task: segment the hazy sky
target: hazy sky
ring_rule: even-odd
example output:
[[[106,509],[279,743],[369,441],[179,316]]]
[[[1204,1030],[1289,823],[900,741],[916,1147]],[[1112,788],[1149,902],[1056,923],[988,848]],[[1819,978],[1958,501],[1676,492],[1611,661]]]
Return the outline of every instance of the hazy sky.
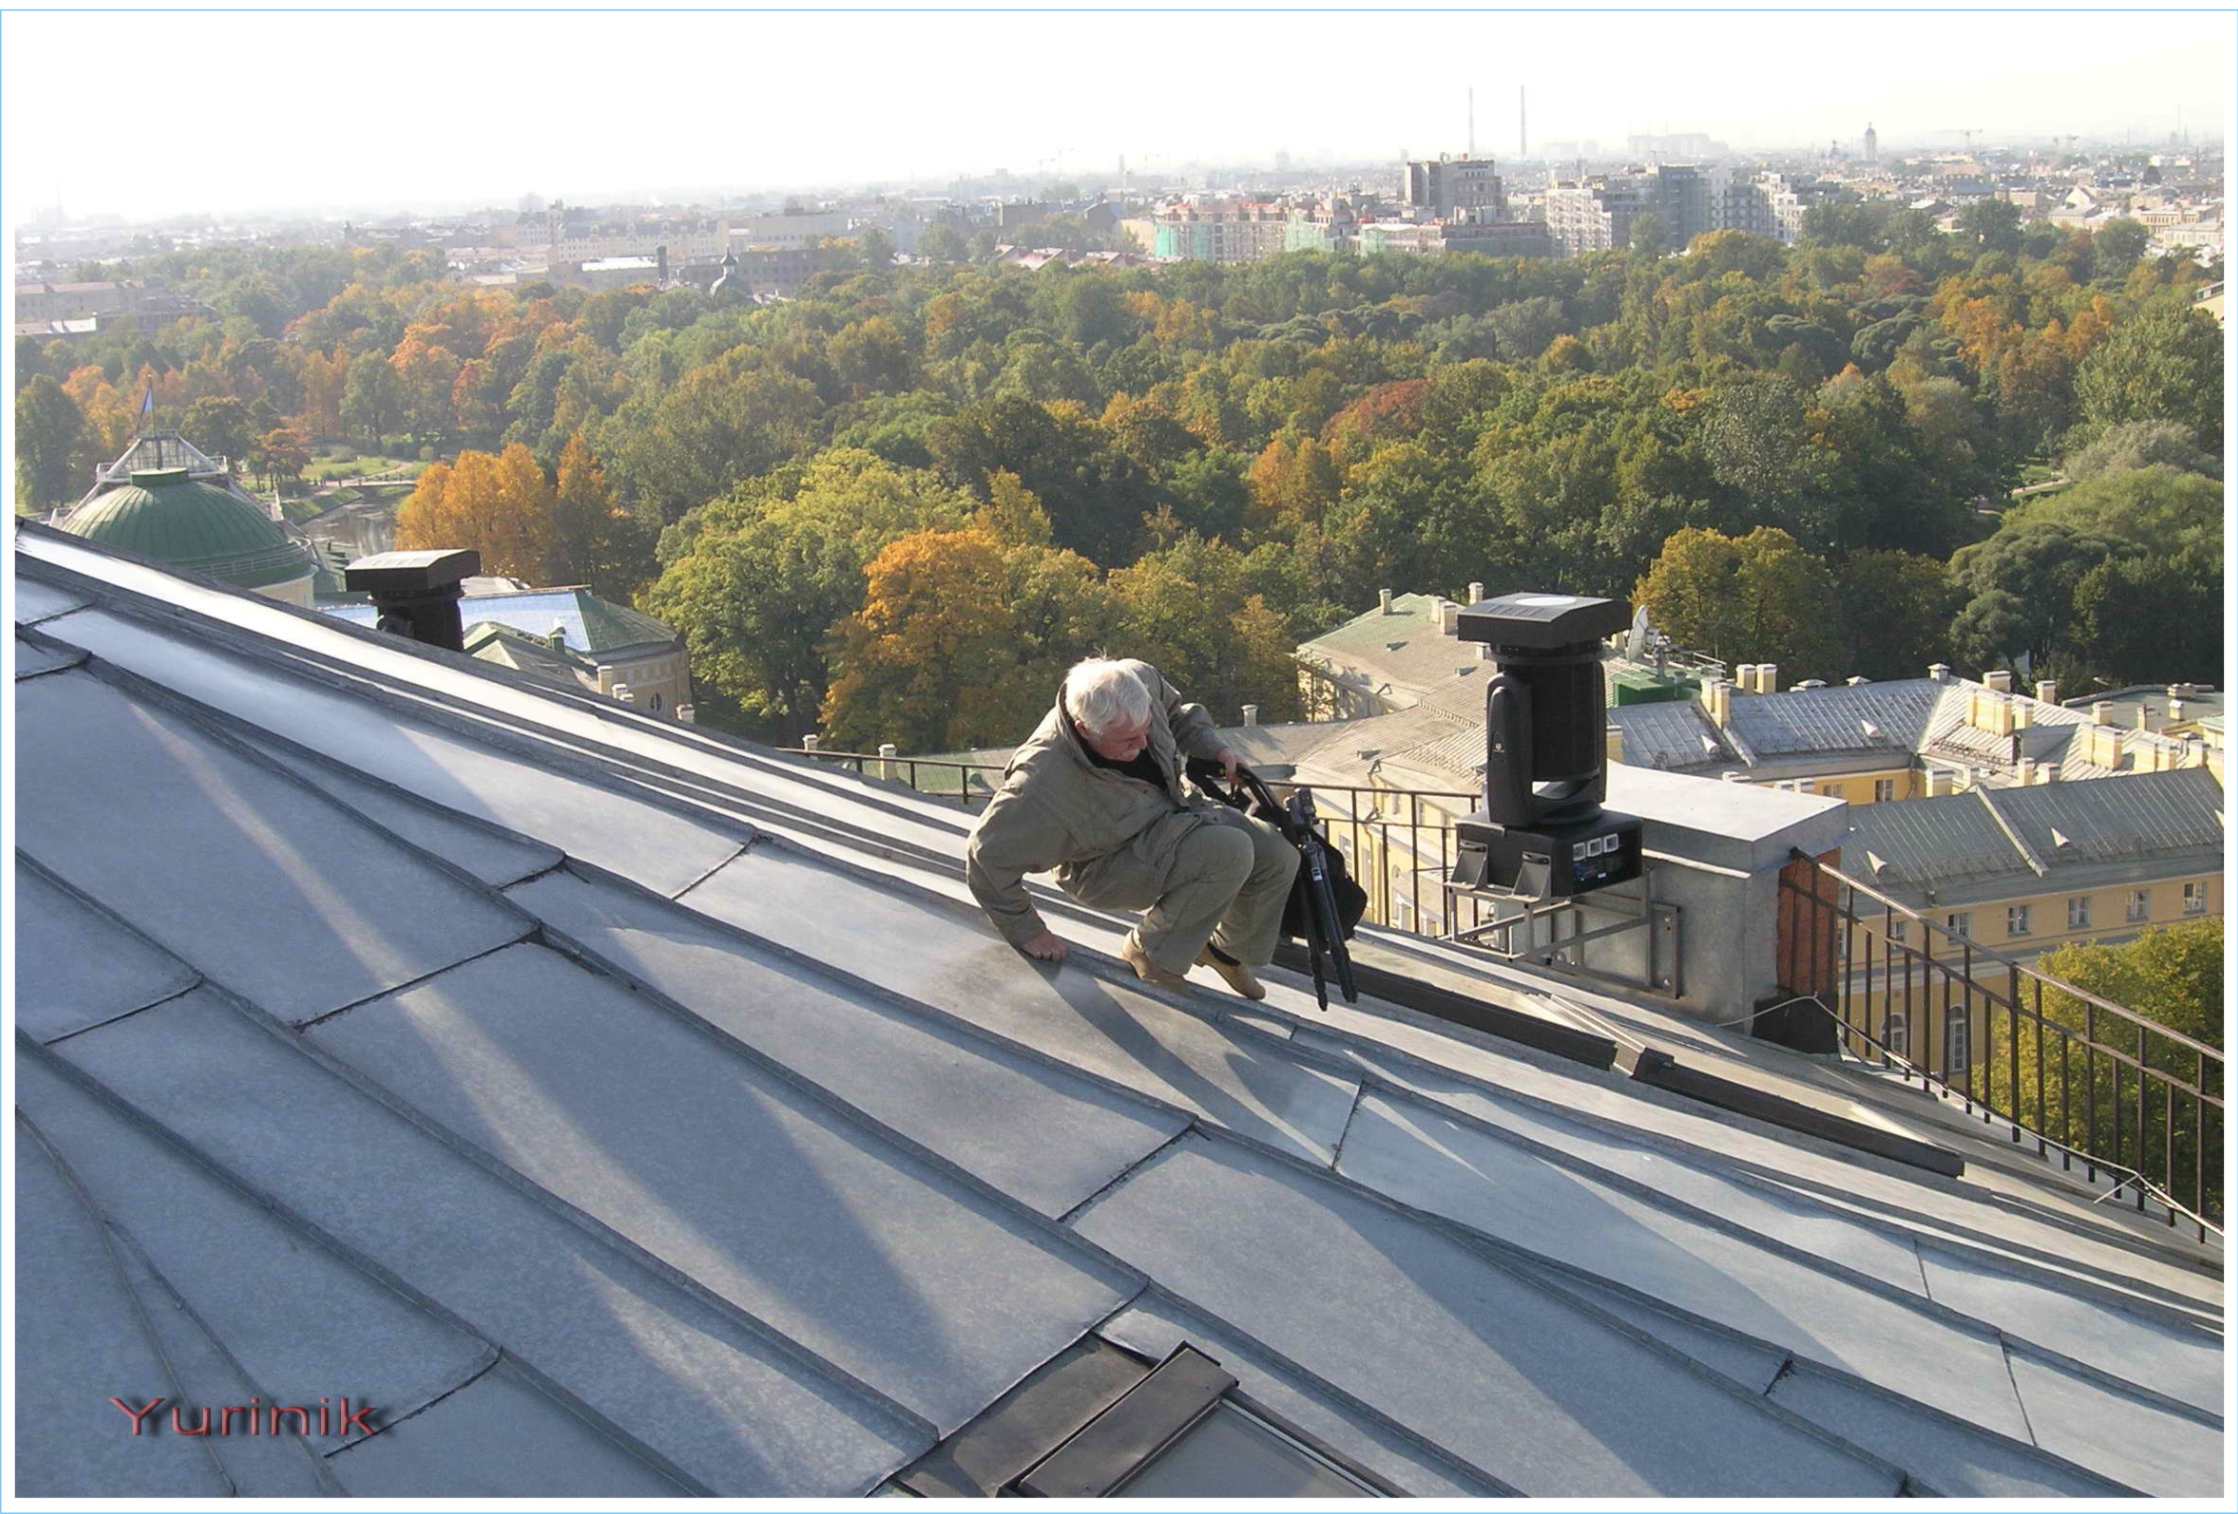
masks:
[[[1120,155],[1149,170],[1186,161],[1419,155],[1466,146],[1465,89],[1475,87],[1477,148],[1499,157],[1516,151],[1518,85],[1528,85],[1532,141],[1593,137],[1616,149],[1632,131],[1700,131],[1743,147],[1851,140],[1872,120],[1886,149],[1964,129],[2163,137],[2181,121],[2199,137],[2220,135],[2235,61],[2231,14],[2001,13],[1237,14],[181,13],[15,15],[0,20],[6,215],[15,223],[60,200],[71,213],[510,202],[525,192],[576,199],[690,189],[787,187],[992,170],[1108,176]]]

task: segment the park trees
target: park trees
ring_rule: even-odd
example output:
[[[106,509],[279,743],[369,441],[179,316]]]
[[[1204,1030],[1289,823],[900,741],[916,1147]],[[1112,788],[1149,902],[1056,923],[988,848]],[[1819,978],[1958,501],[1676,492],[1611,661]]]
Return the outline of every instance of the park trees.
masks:
[[[2224,382],[2221,332],[2213,320],[2185,304],[2162,301],[2118,326],[2078,370],[2074,381],[2084,423],[2100,429],[2140,420],[2170,420],[2185,425],[2208,451],[2219,454],[2223,439]]]
[[[480,553],[484,572],[536,582],[544,577],[552,542],[553,498],[550,481],[527,448],[516,443],[498,454],[468,451],[453,464],[436,464],[421,474],[413,492],[398,509],[396,542],[400,550],[472,548]]]
[[[1739,538],[1696,527],[1673,534],[1634,591],[1633,598],[1675,642],[1734,664],[1743,661],[1776,663],[1785,678],[1842,677],[1843,650],[1828,609],[1838,601],[1833,575],[1783,530],[1762,526]]]
[[[41,373],[16,394],[17,504],[37,508],[60,505],[75,497],[73,461],[84,423],[77,406],[56,379]]]

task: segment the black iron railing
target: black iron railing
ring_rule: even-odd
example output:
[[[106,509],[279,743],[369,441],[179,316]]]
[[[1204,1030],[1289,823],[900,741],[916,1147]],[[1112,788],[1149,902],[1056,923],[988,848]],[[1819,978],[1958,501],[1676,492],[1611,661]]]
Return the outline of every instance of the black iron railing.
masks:
[[[1799,852],[1782,875],[1782,991],[1818,1004],[1835,1019],[1845,1052],[1957,1097],[1968,1112],[2006,1121],[2014,1144],[2033,1141],[2038,1154],[2094,1178],[2103,1170],[2145,1211],[2149,1194],[2159,1197],[2173,1226],[2182,1215],[2205,1234],[2220,1227],[2224,1206],[2222,1051],[1988,947]]]

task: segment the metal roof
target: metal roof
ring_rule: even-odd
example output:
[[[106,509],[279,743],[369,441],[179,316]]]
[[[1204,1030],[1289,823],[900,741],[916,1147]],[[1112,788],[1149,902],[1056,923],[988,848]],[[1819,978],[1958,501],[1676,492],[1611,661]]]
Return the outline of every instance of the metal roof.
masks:
[[[1123,921],[1043,896],[1074,956],[1054,970],[1011,951],[968,900],[959,869],[968,818],[950,807],[249,595],[179,578],[30,525],[18,527],[18,737],[30,802],[19,808],[17,1289],[19,1495],[856,1496],[877,1489],[1087,1341],[1152,1355],[1186,1338],[1266,1405],[1404,1491],[1444,1496],[2211,1495],[2222,1476],[2221,1258],[1937,1105],[1652,1007],[1563,987],[1563,1002],[1769,1085],[1857,1105],[1976,1164],[1951,1179],[1799,1135],[1372,999],[1320,1013],[1296,975],[1271,971],[1266,1001],[1141,986],[1116,958]],[[103,1398],[121,1388],[193,1403],[308,1402],[344,1390],[378,1407],[377,1433],[131,1442]],[[1498,1003],[1548,1003],[1549,979],[1423,944],[1419,971]]]

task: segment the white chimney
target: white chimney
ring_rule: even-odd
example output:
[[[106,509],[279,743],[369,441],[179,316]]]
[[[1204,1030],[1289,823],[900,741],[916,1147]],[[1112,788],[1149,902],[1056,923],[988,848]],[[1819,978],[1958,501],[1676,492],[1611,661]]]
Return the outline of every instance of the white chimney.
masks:
[[[2010,670],[1990,670],[1983,674],[1982,681],[1985,686],[2000,693],[2011,693],[2013,685],[2013,676]]]
[[[2150,717],[2148,707],[2141,699],[2136,709],[2135,728],[2138,732],[2148,732]]]
[[[2185,705],[2181,699],[2172,699],[2168,706],[2168,724],[2174,725],[2182,722],[2185,718]]]
[[[1392,592],[1388,589],[1379,590],[1379,613],[1386,616],[1391,614]]]
[[[878,754],[881,759],[880,777],[891,781],[896,776],[894,759],[898,751],[896,744],[889,742],[879,743]]]
[[[1480,661],[1492,661],[1494,649],[1490,642],[1479,642],[1478,647],[1478,657]]]
[[[1242,706],[1242,724],[1248,728],[1259,724],[1260,705],[1253,703],[1247,703]]]
[[[1756,693],[1768,695],[1778,691],[1777,676],[1778,668],[1775,663],[1758,664],[1756,669],[1757,683]]]
[[[2037,700],[2047,704],[2058,704],[2058,683],[2052,680],[2038,680],[2035,687]]]
[[[1468,586],[1468,603],[1473,604],[1480,603],[1485,599],[1484,584],[1479,581],[1472,581]]]
[[[2094,724],[2109,725],[2113,717],[2113,702],[2101,700],[2092,702],[2089,708],[2089,717]]]
[[[1440,627],[1442,634],[1449,636],[1457,636],[1460,606],[1450,601],[1440,600]]]
[[[696,709],[694,704],[688,702],[677,705],[675,713],[677,719],[680,723],[689,724],[696,724]]]
[[[1870,680],[1862,676],[1853,675],[1846,680],[1846,686],[1855,687],[1867,685]]]
[[[2029,728],[2032,722],[2033,705],[2025,698],[2015,698],[2011,703],[2013,715],[2013,729],[2018,730]]]
[[[1936,663],[1930,665],[1927,675],[1932,682],[1945,683],[1950,681],[1951,668],[1948,664]]]
[[[2017,767],[2017,777],[2020,784],[2027,785],[2034,781],[2035,773],[2035,764],[2033,758],[2023,757],[2018,760]]]
[[[1924,797],[1941,797],[1949,791],[1949,777],[1943,770],[1931,767],[1924,773]]]
[[[617,701],[624,704],[631,704],[635,702],[630,686],[626,683],[616,682],[611,689],[611,695]]]
[[[807,733],[801,739],[801,744],[804,750],[813,753],[818,749],[820,737],[814,733]]]
[[[1740,664],[1734,670],[1734,683],[1741,693],[1755,693],[1755,664]]]

